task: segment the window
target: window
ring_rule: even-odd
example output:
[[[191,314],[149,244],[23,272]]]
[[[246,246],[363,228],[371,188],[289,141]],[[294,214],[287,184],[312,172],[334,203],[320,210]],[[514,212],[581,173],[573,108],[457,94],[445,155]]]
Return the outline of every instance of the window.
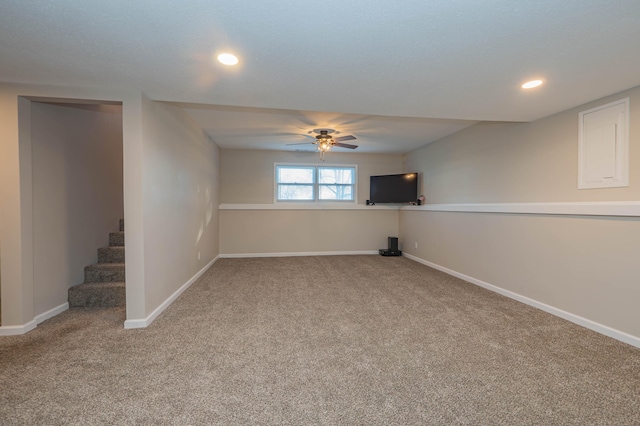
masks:
[[[318,167],[317,169],[319,194],[318,199],[321,200],[350,201],[354,200],[355,167]]]
[[[315,167],[276,166],[276,172],[277,194],[277,200],[288,200],[311,201],[315,200]]]
[[[356,166],[307,166],[285,165],[276,165],[276,201],[355,201]]]

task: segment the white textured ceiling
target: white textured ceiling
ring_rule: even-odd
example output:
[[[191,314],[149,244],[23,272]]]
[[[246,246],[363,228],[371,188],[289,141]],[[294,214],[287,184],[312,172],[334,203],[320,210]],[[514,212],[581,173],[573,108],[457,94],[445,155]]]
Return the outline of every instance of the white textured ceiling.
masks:
[[[312,129],[336,129],[335,137],[350,135],[357,137],[355,141],[351,140],[345,143],[358,145],[358,152],[383,153],[405,153],[424,145],[428,141],[434,141],[476,123],[471,121],[438,119],[429,119],[318,112],[298,111],[275,109],[187,105],[181,105],[216,142],[221,148],[230,148],[292,150],[314,150],[314,137],[317,133],[309,134]],[[350,150],[342,148],[333,148],[338,151],[350,153]]]
[[[438,1],[324,0],[269,1],[207,0],[198,1],[122,0],[1,0],[0,5],[0,82],[141,89],[151,99],[192,104],[189,111],[222,147],[271,148],[290,142],[286,134],[334,124],[342,134],[355,134],[364,152],[405,152],[479,120],[527,122],[640,84],[640,0],[442,0]],[[229,50],[240,56],[240,66],[230,69],[211,61],[216,53]],[[526,93],[519,88],[520,83],[535,77],[545,79],[545,86]]]

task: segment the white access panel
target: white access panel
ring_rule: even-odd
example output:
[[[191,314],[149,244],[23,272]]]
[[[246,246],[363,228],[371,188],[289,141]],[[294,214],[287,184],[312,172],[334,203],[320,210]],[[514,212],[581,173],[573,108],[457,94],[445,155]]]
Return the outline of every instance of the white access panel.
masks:
[[[579,113],[579,174],[578,189],[621,187],[628,186],[629,182],[628,173],[628,138],[629,98],[620,100]]]

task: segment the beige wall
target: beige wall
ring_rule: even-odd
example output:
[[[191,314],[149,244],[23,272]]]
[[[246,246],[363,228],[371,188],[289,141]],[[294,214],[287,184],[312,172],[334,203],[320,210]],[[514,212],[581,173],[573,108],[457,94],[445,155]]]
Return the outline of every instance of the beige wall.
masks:
[[[324,164],[320,159],[319,152],[297,152],[223,149],[221,153],[221,165],[222,169],[221,182],[221,203],[228,204],[274,204],[274,163],[310,164],[315,165],[358,165],[358,175],[357,200],[359,204],[364,204],[369,197],[369,177],[373,175],[402,173],[402,155],[380,154],[340,153],[334,152],[327,154]]]
[[[356,165],[358,169],[357,199],[360,206],[369,198],[369,175],[400,173],[402,169],[402,157],[398,155],[381,154],[331,153],[326,155],[326,161],[322,163],[317,152],[295,152],[222,149],[221,200],[222,204],[240,204],[269,205],[247,210],[221,210],[220,225],[220,252],[224,255],[240,254],[319,253],[353,252],[372,251],[386,247],[386,237],[397,235],[398,210],[373,208],[365,209],[348,209],[353,203],[342,209],[319,208],[322,204],[304,209],[286,209],[286,204],[279,204],[285,208],[272,209],[274,202],[274,177],[275,163],[343,165]]]
[[[143,97],[142,102],[143,144],[143,156],[142,160],[145,309],[144,318],[148,316],[176,291],[218,255],[218,221],[220,157],[219,149],[181,109],[161,102],[155,102]]]
[[[118,220],[123,217],[122,109],[121,105],[51,104],[31,102],[31,128],[33,184],[34,296],[35,316],[66,303],[68,287],[84,282],[84,267],[97,261],[97,248],[108,245],[108,233],[118,230]]]
[[[376,250],[387,246],[387,237],[398,235],[398,211],[393,209],[349,210],[318,210],[221,210],[220,251],[224,254],[314,253],[359,252]]]
[[[640,249],[640,218],[596,217],[414,211],[401,211],[399,218],[400,238],[405,241],[405,252],[427,261],[624,333],[640,338],[640,319],[637,303],[640,298],[640,264],[637,260]],[[530,123],[479,124],[409,154],[405,160],[405,171],[420,171],[423,175],[423,191],[429,203],[491,203],[601,201],[640,201],[640,87],[635,89]],[[630,186],[625,188],[577,190],[577,144],[578,112],[628,96],[631,100],[630,159]]]
[[[473,126],[411,153],[405,157],[405,171],[422,171],[422,192],[430,203],[556,202],[640,200],[640,173],[635,173],[640,167],[640,86],[631,90],[599,100],[531,123],[484,123]],[[578,190],[578,112],[621,99],[630,96],[630,186],[624,188]]]
[[[127,119],[127,109],[132,119],[136,110],[136,93],[116,90],[0,84],[0,240],[2,260],[2,285],[0,289],[2,304],[2,327],[0,333],[21,333],[35,327],[36,321],[34,289],[34,246],[32,142],[31,137],[31,105],[33,101],[96,103],[123,103],[123,118],[124,174],[134,175],[139,166],[130,161],[127,168],[127,153],[141,145],[134,121]],[[127,209],[131,211],[140,210],[135,188],[129,191],[130,198],[128,207],[125,199],[125,218]],[[127,257],[142,258],[141,254],[131,250],[131,235],[127,234]],[[136,272],[138,265],[134,262],[127,269],[127,274]],[[140,287],[142,283],[127,279],[127,286]]]
[[[615,218],[463,213],[402,211],[400,215],[400,235],[406,239],[405,252],[438,265],[517,294],[640,338],[640,318],[637,303],[640,298],[640,264],[637,259],[640,252],[640,222],[634,218]],[[419,250],[413,248],[413,241],[418,241]]]
[[[33,320],[33,280],[29,273],[32,267],[31,250],[28,244],[32,236],[25,224],[30,218],[23,218],[21,214],[23,210],[28,210],[30,215],[30,206],[22,206],[22,201],[31,199],[30,184],[30,143],[22,147],[22,158],[29,158],[28,164],[22,167],[20,163],[21,155],[19,110],[24,109],[25,114],[29,114],[28,101],[20,102],[13,91],[0,85],[0,240],[2,261],[1,280],[2,326],[15,326],[25,324]],[[29,181],[27,186],[21,187],[21,171]],[[28,126],[24,130],[30,130]]]

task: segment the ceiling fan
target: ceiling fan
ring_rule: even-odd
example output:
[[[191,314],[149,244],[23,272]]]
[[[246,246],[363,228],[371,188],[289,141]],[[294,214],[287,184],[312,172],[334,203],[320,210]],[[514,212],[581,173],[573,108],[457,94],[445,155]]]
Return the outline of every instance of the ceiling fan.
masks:
[[[336,132],[334,129],[314,129],[312,133],[318,133],[315,137],[309,136],[315,139],[314,141],[305,143],[287,144],[288,145],[303,145],[312,144],[316,146],[321,155],[321,159],[324,160],[324,153],[328,151],[333,147],[338,147],[350,149],[355,149],[359,146],[350,144],[342,143],[342,141],[353,140],[357,139],[353,136],[349,135],[334,138],[331,134]]]

